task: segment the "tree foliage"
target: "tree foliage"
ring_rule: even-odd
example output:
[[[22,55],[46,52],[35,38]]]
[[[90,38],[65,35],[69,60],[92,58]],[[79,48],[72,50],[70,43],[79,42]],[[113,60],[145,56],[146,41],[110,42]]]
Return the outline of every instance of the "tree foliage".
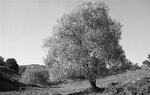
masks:
[[[8,58],[6,61],[6,67],[8,67],[10,69],[15,71],[19,73],[19,65],[18,65],[16,60],[13,58]]]
[[[142,64],[147,66],[150,67],[150,54],[148,54],[147,60],[143,61]]]
[[[147,60],[145,60],[145,62],[144,60],[142,64],[147,66],[150,67],[150,62]]]
[[[3,57],[1,55],[0,57],[0,66],[5,66],[5,62]]]
[[[81,67],[86,71],[87,79],[91,82],[96,82],[97,68],[98,65],[102,65],[106,66],[106,64],[109,65],[115,64],[115,62],[108,62],[108,60],[117,61],[119,57],[121,61],[121,54],[123,54],[123,52],[122,48],[119,44],[119,41],[121,37],[121,29],[122,25],[118,22],[110,17],[108,13],[109,10],[105,4],[101,2],[97,2],[91,3],[92,2],[87,2],[83,4],[77,9],[71,13],[63,16],[62,18],[58,20],[58,24],[54,27],[53,36],[50,37],[45,41],[44,46],[48,48],[50,50],[49,51],[48,55],[52,62],[50,63],[57,62],[58,62],[62,64],[67,62],[68,63],[78,64]]]
[[[148,58],[149,61],[150,59],[150,55],[149,53],[147,58]]]

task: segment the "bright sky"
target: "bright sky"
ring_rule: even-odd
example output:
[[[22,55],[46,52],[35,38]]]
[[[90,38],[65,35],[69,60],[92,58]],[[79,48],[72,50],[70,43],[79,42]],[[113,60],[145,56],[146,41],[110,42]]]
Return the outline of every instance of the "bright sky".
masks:
[[[56,22],[64,13],[68,13],[75,9],[76,6],[80,4],[86,0],[0,0],[0,56],[3,56],[4,58],[8,58],[12,57],[16,59],[19,65],[20,64],[43,64],[43,58],[46,54],[47,52],[41,47],[43,43],[44,39],[51,35],[52,28],[56,23]],[[150,0],[107,0],[106,3],[109,7],[112,18],[117,19],[124,26],[122,29],[123,35],[122,33],[122,38],[121,43],[126,54],[128,59],[135,63],[137,62],[140,63],[144,60],[145,60],[147,56],[150,52],[150,43],[149,45],[150,37]]]

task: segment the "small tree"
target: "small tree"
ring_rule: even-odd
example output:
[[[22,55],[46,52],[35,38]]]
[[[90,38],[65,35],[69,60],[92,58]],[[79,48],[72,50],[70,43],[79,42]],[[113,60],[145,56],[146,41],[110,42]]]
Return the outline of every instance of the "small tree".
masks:
[[[148,59],[147,62],[148,60],[150,64],[150,55],[149,53],[147,59]],[[148,66],[150,66],[149,64]]]
[[[121,34],[121,24],[118,22],[112,19],[111,18],[108,13],[108,9],[104,3],[100,2],[90,3],[92,2],[87,2],[82,5],[78,9],[71,13],[67,15],[65,15],[58,21],[58,25],[54,26],[53,36],[47,39],[44,44],[49,50],[48,54],[53,62],[58,62],[62,64],[67,63],[65,62],[70,63],[77,64],[85,70],[87,79],[88,79],[93,89],[97,89],[98,88],[96,85],[97,67],[98,65],[102,65],[106,66],[106,64],[111,65],[115,63],[110,62],[106,62],[109,60],[107,59],[119,60],[114,57],[115,53],[116,55],[116,50],[119,46],[120,48],[119,42]]]
[[[148,58],[149,61],[150,59],[150,53],[147,58]]]
[[[147,66],[150,67],[150,63],[149,60],[145,60],[145,62],[144,60],[142,64]]]
[[[0,66],[5,66],[5,62],[3,57],[1,55],[0,57]]]
[[[13,58],[8,58],[6,61],[6,67],[8,67],[10,69],[15,71],[19,73],[19,65],[18,65],[16,60]]]
[[[150,67],[150,53],[147,58],[148,60],[143,61],[142,64],[147,66]]]

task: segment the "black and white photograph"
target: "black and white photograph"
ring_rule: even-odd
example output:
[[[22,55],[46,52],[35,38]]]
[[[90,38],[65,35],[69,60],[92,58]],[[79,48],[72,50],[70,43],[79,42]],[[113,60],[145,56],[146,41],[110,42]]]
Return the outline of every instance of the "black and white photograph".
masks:
[[[0,95],[150,95],[150,18],[150,0],[0,0]]]

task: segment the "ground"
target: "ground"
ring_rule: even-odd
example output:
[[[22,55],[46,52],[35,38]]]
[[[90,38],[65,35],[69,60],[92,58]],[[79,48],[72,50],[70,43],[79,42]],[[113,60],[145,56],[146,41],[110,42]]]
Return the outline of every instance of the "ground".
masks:
[[[90,85],[88,81],[87,80],[83,80],[81,81],[69,81],[69,83],[66,83],[61,85],[55,86],[48,88],[36,88],[38,87],[32,88],[27,88],[26,90],[22,91],[18,91],[4,92],[0,92],[0,95],[110,95],[106,93],[100,93],[88,92],[87,88],[88,90],[90,87]],[[97,85],[100,87],[107,87],[108,85],[109,84],[113,82],[119,82],[124,84],[131,81],[135,81],[145,77],[150,77],[150,69],[141,69],[143,70],[129,71],[128,71],[125,73],[117,75],[113,75],[105,78],[101,78],[97,79]]]

